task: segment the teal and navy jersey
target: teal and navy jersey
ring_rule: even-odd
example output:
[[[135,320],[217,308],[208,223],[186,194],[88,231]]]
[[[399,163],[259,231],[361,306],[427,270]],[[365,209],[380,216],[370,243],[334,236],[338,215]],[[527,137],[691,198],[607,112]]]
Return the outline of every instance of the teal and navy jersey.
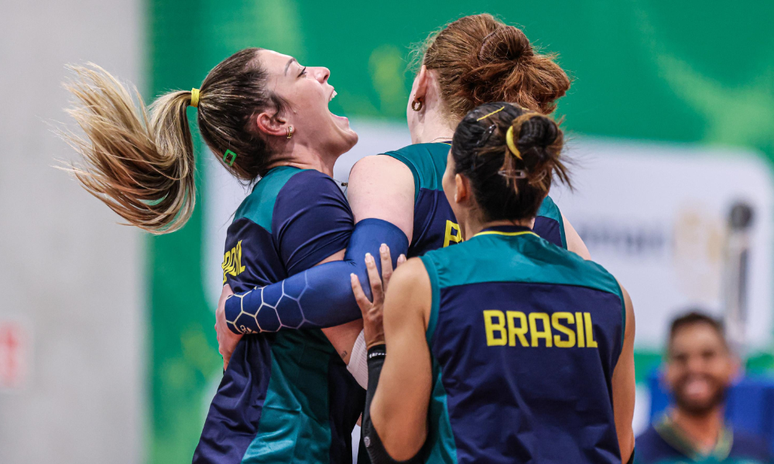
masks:
[[[625,305],[619,284],[604,268],[547,242],[524,227],[509,226],[489,228],[459,245],[430,252],[421,258],[428,273],[432,289],[432,308],[426,336],[432,357],[433,387],[429,412],[428,440],[425,449],[427,462],[438,463],[615,463],[621,462],[614,422],[611,379],[623,345],[625,322]]]
[[[755,436],[733,431],[727,427],[723,429],[715,447],[710,453],[706,454],[699,452],[681,429],[671,422],[668,416],[664,415],[659,421],[652,425],[641,435],[636,438],[636,447],[634,459],[635,464],[666,464],[690,463],[764,464],[773,464],[774,460],[765,440]]]
[[[401,254],[413,257],[462,241],[459,227],[442,189],[442,181],[450,145],[440,143],[413,145],[385,154],[397,159],[410,168],[415,184],[415,195],[413,236],[410,244],[404,233],[393,224],[373,218],[360,221],[351,235],[344,260],[318,266],[274,284],[237,294],[226,301],[225,310],[229,328],[238,333],[273,332],[286,328],[334,327],[360,318],[360,310],[349,286],[349,276],[354,273],[363,282],[367,281],[366,269],[362,259],[366,252],[377,254],[380,244],[388,244],[394,260]],[[548,241],[565,248],[566,243],[561,212],[548,196],[541,205],[533,230]],[[278,306],[275,311],[263,311],[267,301],[273,301],[286,291],[304,295],[303,301],[299,300],[297,305]],[[309,235],[312,241],[326,236]],[[364,286],[364,291],[370,295],[370,287]]]
[[[319,328],[246,335],[237,346],[211,405],[193,461],[204,463],[231,463],[250,462],[292,463],[351,462],[351,432],[360,414],[365,395],[346,369],[345,365]],[[346,247],[354,226],[351,210],[342,192],[331,178],[315,170],[302,170],[291,167],[277,167],[262,178],[237,210],[234,220],[228,230],[223,265],[223,280],[237,293],[268,285],[305,270]],[[260,310],[283,314],[299,313],[300,295],[283,294]]]
[[[429,251],[461,242],[462,238],[457,221],[443,191],[442,180],[446,167],[450,145],[446,143],[412,144],[399,150],[384,153],[404,163],[412,171],[415,187],[415,199],[413,237],[408,252],[409,257],[421,256]],[[555,245],[566,248],[565,232],[561,214],[558,208],[550,197],[546,197],[538,212],[533,231]]]

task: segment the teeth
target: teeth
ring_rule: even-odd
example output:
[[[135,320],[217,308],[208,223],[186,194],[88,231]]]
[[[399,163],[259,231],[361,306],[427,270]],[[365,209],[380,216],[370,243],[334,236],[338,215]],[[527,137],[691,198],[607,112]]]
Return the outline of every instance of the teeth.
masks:
[[[329,102],[333,100],[337,94],[338,93],[334,90],[329,99]]]

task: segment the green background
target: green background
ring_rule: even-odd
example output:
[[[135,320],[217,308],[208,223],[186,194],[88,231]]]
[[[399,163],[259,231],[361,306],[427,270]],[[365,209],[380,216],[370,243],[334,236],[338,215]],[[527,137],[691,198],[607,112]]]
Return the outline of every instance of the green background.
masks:
[[[565,127],[571,132],[590,135],[735,146],[755,149],[771,159],[774,155],[774,39],[770,24],[774,14],[774,2],[742,0],[733,3],[713,1],[560,0],[549,2],[481,1],[419,1],[365,2],[293,0],[250,1],[178,0],[151,0],[147,5],[147,99],[169,90],[198,87],[209,69],[238,49],[257,46],[293,55],[304,65],[328,66],[339,96],[331,103],[331,111],[351,117],[405,121],[405,107],[413,75],[407,68],[412,45],[423,41],[428,33],[463,15],[487,12],[522,28],[533,43],[547,51],[560,53],[559,62],[574,80],[570,93],[561,100],[558,112],[565,117]],[[214,318],[202,285],[202,197],[189,224],[176,234],[148,238],[150,360],[148,373],[151,410],[148,427],[149,461],[156,463],[189,461],[201,431],[208,384],[220,374],[221,365],[213,330]],[[639,379],[658,363],[658,353],[637,353]],[[760,352],[749,363],[754,371],[771,367],[771,356]],[[198,154],[212,156],[200,146]],[[200,188],[208,179],[199,177]]]

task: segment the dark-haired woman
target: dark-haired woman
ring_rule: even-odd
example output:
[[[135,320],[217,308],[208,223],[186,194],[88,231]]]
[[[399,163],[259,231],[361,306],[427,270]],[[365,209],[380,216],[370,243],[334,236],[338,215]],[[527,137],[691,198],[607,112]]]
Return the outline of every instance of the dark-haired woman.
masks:
[[[191,215],[195,200],[194,153],[187,112],[189,105],[197,108],[198,129],[207,145],[229,172],[242,181],[255,182],[253,190],[240,206],[228,231],[223,266],[223,280],[240,292],[273,283],[325,261],[341,259],[353,228],[352,213],[339,187],[330,177],[337,158],[354,146],[358,138],[346,119],[332,114],[327,106],[336,93],[328,81],[329,71],[322,67],[305,67],[291,57],[267,50],[245,49],[224,60],[209,73],[198,90],[173,92],[160,97],[146,110],[137,111],[129,93],[120,83],[102,69],[78,69],[80,77],[70,88],[84,105],[72,111],[88,138],[72,140],[85,157],[85,165],[74,172],[85,187],[133,225],[155,233],[167,233],[182,227]],[[346,366],[318,328],[246,337],[229,365],[208,414],[193,461],[205,463],[274,462],[351,462],[351,431],[361,411],[365,393],[348,374]],[[293,300],[276,301],[266,310],[289,311]],[[332,339],[342,327],[325,331]],[[353,331],[358,334],[363,323],[357,320]]]
[[[369,385],[364,429],[369,453],[374,464],[399,461],[441,463],[622,463],[631,459],[634,443],[631,425],[635,390],[633,355],[634,319],[631,301],[623,288],[603,267],[549,243],[532,232],[533,221],[555,177],[567,184],[569,180],[560,156],[563,134],[548,117],[505,103],[480,105],[463,119],[455,133],[442,186],[467,241],[457,246],[432,251],[399,267],[385,285],[389,285],[382,311],[382,287],[373,286],[374,302],[367,300],[356,278],[351,279],[353,290],[363,312],[368,349]],[[369,261],[370,282],[380,281],[376,267]]]
[[[260,291],[253,291],[222,302],[218,309],[221,352],[226,358],[237,342],[229,332],[244,333],[279,330],[284,327],[322,327],[335,326],[359,317],[359,310],[345,281],[352,271],[365,280],[362,258],[366,251],[376,256],[382,243],[395,243],[399,234],[408,239],[408,247],[397,249],[390,246],[393,255],[419,256],[429,251],[460,242],[462,238],[457,221],[441,189],[441,183],[453,130],[466,113],[481,104],[491,101],[511,101],[544,114],[552,113],[558,99],[565,94],[570,84],[566,74],[553,60],[553,56],[537,54],[522,31],[499,21],[487,14],[462,17],[429,37],[421,52],[421,66],[413,85],[407,109],[407,118],[413,144],[402,149],[364,158],[355,165],[350,174],[348,197],[357,224],[344,261],[321,266]],[[585,245],[550,198],[546,198],[535,220],[534,231],[554,244],[570,249],[585,258],[589,258]],[[365,386],[365,353],[362,335],[350,330],[330,339],[340,352],[348,357],[349,367],[360,383]],[[281,293],[283,289],[291,289],[295,295],[303,294],[299,310],[277,316],[271,312],[258,310],[266,304],[265,296]]]

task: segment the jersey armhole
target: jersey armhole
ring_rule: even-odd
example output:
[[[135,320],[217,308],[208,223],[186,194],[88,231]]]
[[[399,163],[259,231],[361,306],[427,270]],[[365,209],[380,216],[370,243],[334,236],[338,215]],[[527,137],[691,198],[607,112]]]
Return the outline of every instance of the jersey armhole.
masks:
[[[426,339],[429,346],[431,346],[431,341],[434,335],[436,329],[439,311],[440,295],[440,291],[438,283],[438,275],[436,266],[430,258],[426,256],[419,257],[420,258],[425,268],[430,280],[431,288],[431,310],[426,333]]]
[[[542,210],[543,204],[546,204],[548,209],[557,217],[553,218],[558,222],[561,242],[564,249],[568,249],[567,244],[566,233],[564,223],[564,219],[561,212],[559,208],[550,196],[546,196],[541,207]],[[545,216],[543,217],[551,218],[551,216]]]
[[[382,154],[382,156],[388,156],[393,158],[401,162],[409,168],[412,174],[414,183],[415,192],[414,199],[415,203],[416,203],[420,190],[421,182],[418,170],[414,164],[410,162],[408,158],[401,154],[397,152],[387,152]]]
[[[619,298],[621,302],[622,318],[621,349],[619,350],[618,357],[620,357],[625,341],[625,336],[627,319],[626,314],[626,303],[620,283],[615,282],[617,283],[616,290],[616,294]]]

